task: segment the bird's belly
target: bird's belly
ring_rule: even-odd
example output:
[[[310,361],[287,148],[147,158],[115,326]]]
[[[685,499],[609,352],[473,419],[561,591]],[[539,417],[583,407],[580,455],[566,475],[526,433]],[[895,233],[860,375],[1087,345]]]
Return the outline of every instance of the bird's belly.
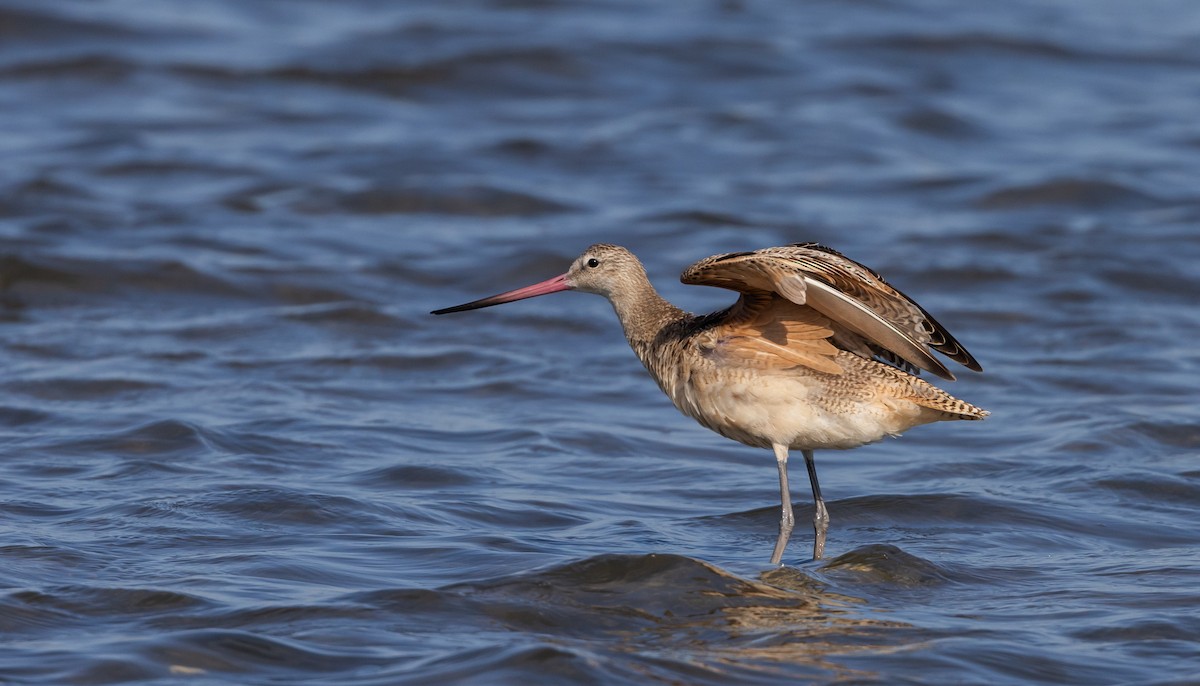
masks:
[[[926,421],[920,407],[909,401],[885,397],[867,387],[859,389],[852,386],[834,392],[818,378],[806,375],[718,374],[711,375],[695,374],[676,386],[672,399],[682,412],[724,436],[752,446],[767,447],[779,442],[793,449],[821,450],[854,448],[901,432]]]

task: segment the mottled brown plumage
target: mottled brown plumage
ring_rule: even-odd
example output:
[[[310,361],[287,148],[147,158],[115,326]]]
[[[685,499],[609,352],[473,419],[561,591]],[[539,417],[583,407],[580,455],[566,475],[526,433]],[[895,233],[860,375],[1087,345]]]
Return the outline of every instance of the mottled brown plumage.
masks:
[[[828,517],[816,475],[813,450],[852,448],[902,433],[913,426],[943,420],[984,418],[988,413],[918,378],[921,369],[950,380],[954,378],[933,350],[979,372],[980,364],[932,316],[872,270],[828,248],[810,243],[714,256],[690,265],[681,276],[683,283],[722,287],[741,293],[737,302],[723,311],[700,316],[685,313],[657,295],[640,262],[625,248],[608,244],[594,244],[576,259],[567,273],[543,283],[435,312],[439,314],[474,309],[562,290],[579,290],[604,295],[614,308],[630,345],[651,375],[680,411],[724,436],[752,446],[773,448],[779,469],[782,515],[772,563],[779,564],[794,522],[785,472],[789,448],[803,451],[814,495],[814,559],[822,556]]]

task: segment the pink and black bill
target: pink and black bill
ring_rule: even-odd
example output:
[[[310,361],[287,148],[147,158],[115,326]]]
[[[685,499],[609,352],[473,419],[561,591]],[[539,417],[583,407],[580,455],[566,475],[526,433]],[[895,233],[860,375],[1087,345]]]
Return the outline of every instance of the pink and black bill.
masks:
[[[539,283],[452,307],[432,311],[431,314],[439,315],[482,308],[534,297],[571,289],[566,280],[567,275],[563,274]]]

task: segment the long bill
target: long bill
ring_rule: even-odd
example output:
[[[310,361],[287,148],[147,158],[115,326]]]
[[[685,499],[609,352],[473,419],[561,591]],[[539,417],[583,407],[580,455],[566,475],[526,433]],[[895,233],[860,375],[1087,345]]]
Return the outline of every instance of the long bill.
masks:
[[[477,309],[534,297],[566,290],[572,288],[566,283],[567,273],[539,283],[455,306],[432,311],[431,314],[437,315]]]

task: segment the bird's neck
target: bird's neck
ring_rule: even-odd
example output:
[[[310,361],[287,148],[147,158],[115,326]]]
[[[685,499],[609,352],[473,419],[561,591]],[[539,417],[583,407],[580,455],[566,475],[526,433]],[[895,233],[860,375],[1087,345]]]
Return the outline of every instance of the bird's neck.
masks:
[[[628,342],[645,364],[648,355],[665,328],[689,315],[660,296],[644,274],[639,274],[636,283],[615,293],[609,298],[621,324]]]
[[[637,288],[623,289],[621,293],[609,298],[622,326],[629,345],[657,384],[681,409],[679,374],[681,367],[676,363],[680,350],[679,337],[687,328],[684,324],[693,317],[661,297],[642,274]]]

